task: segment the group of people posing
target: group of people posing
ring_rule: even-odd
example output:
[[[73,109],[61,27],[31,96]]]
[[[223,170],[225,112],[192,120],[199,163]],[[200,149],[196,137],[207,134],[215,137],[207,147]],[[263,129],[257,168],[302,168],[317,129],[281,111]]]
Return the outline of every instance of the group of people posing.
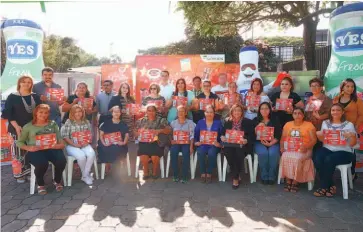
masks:
[[[160,160],[169,150],[173,172],[173,181],[185,183],[188,179],[190,156],[196,152],[203,183],[210,183],[218,154],[226,156],[232,174],[232,189],[238,189],[241,179],[240,174],[243,160],[246,155],[256,153],[259,158],[260,178],[263,184],[274,184],[277,178],[277,172],[280,166],[282,178],[286,179],[284,191],[297,192],[299,183],[314,181],[316,169],[320,178],[320,186],[313,195],[332,197],[336,192],[336,187],[333,181],[333,174],[336,165],[352,163],[352,172],[354,176],[355,157],[354,148],[357,143],[357,134],[363,126],[363,101],[357,97],[356,85],[352,79],[347,79],[341,83],[340,94],[333,99],[324,95],[322,79],[316,78],[309,81],[312,95],[305,103],[294,91],[294,83],[289,76],[281,81],[280,90],[268,97],[263,91],[263,85],[261,79],[254,79],[249,90],[243,96],[237,92],[236,82],[227,83],[227,76],[223,73],[219,75],[219,85],[212,87],[210,80],[202,82],[200,77],[196,76],[193,80],[193,90],[187,90],[185,79],[177,79],[175,86],[169,83],[169,74],[166,70],[161,73],[161,84],[150,84],[148,96],[143,99],[141,105],[136,104],[135,100],[131,95],[128,83],[122,83],[118,93],[113,92],[113,82],[107,79],[102,83],[103,91],[95,97],[91,97],[86,83],[82,82],[78,83],[74,94],[63,98],[52,98],[50,89],[62,89],[53,82],[53,71],[50,67],[42,70],[43,81],[33,85],[32,77],[21,76],[18,81],[17,92],[7,98],[2,116],[9,121],[9,132],[17,137],[17,145],[23,150],[18,159],[24,159],[24,168],[18,179],[29,173],[26,167],[28,163],[34,166],[39,194],[46,194],[44,175],[50,162],[55,166],[54,183],[57,191],[62,191],[61,177],[66,164],[65,153],[76,158],[82,173],[82,180],[87,184],[92,184],[93,178],[90,171],[97,154],[91,145],[94,128],[98,129],[97,153],[99,163],[112,163],[122,161],[128,152],[128,141],[135,141],[138,145],[138,152],[143,168],[143,179],[158,178]],[[99,113],[99,115],[96,127],[91,127],[91,118]],[[179,175],[178,161],[179,153],[182,154],[182,171]],[[66,113],[61,121],[60,110]],[[151,160],[152,170],[147,169]]]

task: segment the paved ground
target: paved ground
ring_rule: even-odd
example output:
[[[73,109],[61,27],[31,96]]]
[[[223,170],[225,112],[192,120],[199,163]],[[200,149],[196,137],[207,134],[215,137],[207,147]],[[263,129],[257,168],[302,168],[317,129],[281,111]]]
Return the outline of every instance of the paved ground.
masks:
[[[17,184],[11,176],[11,167],[2,167],[1,174],[1,224],[3,232],[18,231],[122,231],[158,232],[189,231],[212,232],[229,231],[328,231],[363,231],[363,185],[362,176],[355,184],[355,190],[349,192],[349,200],[342,200],[340,182],[338,186],[338,194],[334,199],[317,198],[307,191],[307,186],[301,186],[301,190],[296,194],[283,192],[283,186],[265,186],[259,183],[249,184],[247,175],[243,177],[243,185],[236,191],[231,190],[231,182],[221,183],[214,182],[209,185],[201,184],[198,179],[191,181],[186,184],[175,183],[168,179],[151,180],[146,182],[127,177],[125,171],[121,179],[110,175],[103,180],[97,180],[91,188],[79,180],[79,176],[75,175],[72,187],[66,187],[62,193],[56,193],[53,187],[49,187],[49,192],[47,196],[29,195],[29,183]],[[48,172],[46,183],[50,183],[51,172]],[[131,161],[134,168],[135,156]]]

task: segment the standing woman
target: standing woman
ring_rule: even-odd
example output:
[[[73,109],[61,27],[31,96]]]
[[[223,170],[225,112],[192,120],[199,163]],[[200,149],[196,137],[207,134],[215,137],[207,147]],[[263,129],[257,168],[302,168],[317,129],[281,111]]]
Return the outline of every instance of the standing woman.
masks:
[[[161,106],[157,106],[156,104],[157,110],[157,116],[162,117],[164,117],[165,113],[164,107],[165,108],[166,101],[164,97],[160,95],[160,86],[157,84],[154,83],[150,85],[149,90],[149,95],[142,100],[143,111],[145,112],[148,104],[153,104],[156,102],[154,101],[161,102]]]
[[[260,176],[263,184],[273,185],[276,179],[277,175],[278,162],[280,157],[280,143],[282,128],[278,118],[272,116],[272,108],[270,104],[266,102],[262,102],[259,107],[257,116],[254,120],[255,125],[258,125],[255,129],[257,135],[257,127],[270,127],[274,128],[274,133],[271,139],[265,140],[256,140],[255,145],[255,151],[259,158]]]
[[[229,117],[226,119],[222,133],[221,139],[223,143],[223,152],[227,159],[228,163],[230,166],[233,180],[232,183],[232,189],[238,189],[240,182],[240,177],[241,167],[244,157],[248,154],[252,154],[253,150],[253,143],[255,139],[254,125],[252,121],[248,119],[243,117],[243,109],[242,105],[234,104],[231,108]],[[244,131],[244,138],[242,144],[233,144],[227,142],[226,134],[226,130]]]
[[[41,104],[36,107],[33,113],[33,120],[25,125],[17,142],[17,146],[24,150],[28,151],[27,155],[31,164],[35,167],[35,174],[38,187],[38,192],[41,196],[47,193],[44,181],[44,176],[48,167],[48,162],[51,162],[55,167],[53,184],[54,184],[57,192],[64,190],[61,182],[62,174],[66,164],[66,160],[63,153],[64,144],[60,134],[58,126],[55,121],[49,120],[50,108],[47,104]],[[36,135],[55,134],[57,142],[54,146],[48,149],[43,149],[36,144]]]
[[[172,95],[172,98],[177,97],[185,97],[187,101],[185,107],[186,105],[186,110],[188,113],[188,118],[192,120],[192,114],[189,110],[193,99],[195,97],[192,91],[188,91],[186,88],[186,84],[185,79],[181,79],[176,80],[176,85],[175,90]],[[176,119],[177,115],[177,107],[176,102],[171,99],[166,102],[166,108],[169,109],[168,112],[167,119],[169,123]]]
[[[207,105],[205,111],[205,118],[199,121],[195,128],[194,139],[195,144],[194,144],[197,148],[197,154],[200,166],[201,175],[201,179],[202,183],[211,183],[212,177],[212,172],[216,165],[217,159],[217,155],[220,151],[221,147],[221,140],[220,138],[222,134],[223,128],[222,124],[220,120],[215,119],[215,111],[212,105]],[[206,131],[207,132],[216,132],[217,136],[215,141],[210,141],[214,144],[204,144],[201,142],[202,138],[201,133]],[[206,170],[205,161],[206,156],[208,159],[208,167]]]
[[[130,91],[130,87],[128,83],[125,82],[120,85],[119,91],[117,96],[112,97],[108,107],[110,109],[115,106],[119,106],[119,108],[123,110],[122,111],[121,120],[128,126],[130,137],[130,139],[133,139],[134,121],[135,116],[134,115],[130,115],[126,113],[126,105],[129,104],[135,104],[135,100],[131,95]]]
[[[245,112],[245,117],[252,120],[253,119],[256,117],[257,117],[258,107],[254,108],[248,107],[247,104],[247,98],[250,97],[258,96],[260,97],[260,101],[258,105],[259,105],[264,102],[270,102],[270,100],[268,96],[263,92],[263,84],[261,79],[259,78],[255,78],[251,83],[250,90],[248,91],[244,100],[246,113]]]
[[[91,126],[90,122],[86,119],[84,110],[82,106],[78,105],[73,105],[70,111],[69,118],[61,129],[61,135],[66,143],[66,150],[68,155],[74,157],[77,161],[82,173],[82,178],[80,179],[88,185],[93,185],[93,178],[90,173],[93,163],[96,157],[95,152],[90,144],[92,143],[91,130]],[[89,132],[89,139],[86,143],[78,142],[76,135],[77,132],[85,133]]]
[[[237,92],[237,86],[235,82],[230,82],[228,85],[228,93],[226,97],[225,95],[224,104],[225,102],[224,107],[222,113],[222,118],[223,120],[228,117],[229,117],[231,107],[236,104],[242,105],[242,99],[241,95]]]
[[[297,93],[293,92],[294,88],[293,80],[289,77],[285,77],[281,82],[280,89],[282,90],[276,93],[275,93],[271,96],[271,100],[273,108],[274,113],[272,114],[278,117],[282,126],[282,127],[288,122],[293,120],[292,112],[294,107],[299,107],[303,109],[304,105],[300,97]],[[287,107],[286,111],[284,110],[275,110],[277,99],[292,99],[292,106],[288,107]]]
[[[356,135],[356,131],[353,124],[345,119],[343,106],[339,103],[335,103],[331,108],[329,115],[329,119],[324,121],[322,124],[321,130],[316,132],[318,139],[322,142],[324,142],[324,137],[323,130],[345,131],[343,133],[344,138],[346,141],[346,145],[333,145],[325,143],[320,149],[316,152],[314,162],[316,169],[319,174],[320,180],[320,188],[316,191],[314,193],[315,196],[319,197],[323,196],[332,197],[336,194],[336,187],[333,182],[333,176],[335,169],[336,165],[348,164],[352,162],[354,157],[353,151],[352,147],[356,144],[357,140]]]
[[[286,184],[284,190],[290,192],[297,192],[299,183],[311,182],[315,179],[314,168],[313,162],[311,158],[312,154],[312,149],[316,142],[316,130],[311,122],[304,121],[304,110],[301,108],[295,108],[292,113],[294,121],[287,122],[283,128],[283,134],[280,143],[280,149],[282,154],[280,162],[281,178],[286,178]],[[300,139],[300,142],[294,143],[295,147],[298,143],[302,142],[299,149],[297,151],[293,151],[285,150],[284,143],[287,138]]]
[[[358,131],[358,129],[362,124],[363,126],[363,101],[357,97],[356,86],[356,84],[353,79],[349,78],[348,78],[342,82],[340,86],[340,95],[335,97],[333,100],[333,103],[339,103],[343,105],[344,109],[344,115],[347,121],[352,122],[355,127],[356,131]],[[356,161],[356,157],[354,154],[354,156],[351,170],[355,180],[357,177],[355,170]]]
[[[18,79],[17,86],[17,92],[10,94],[5,101],[5,105],[4,109],[2,113],[2,117],[8,120],[9,123],[8,130],[14,138],[19,138],[22,130],[25,124],[29,123],[33,118],[33,110],[41,103],[40,96],[32,92],[33,82],[32,78],[29,76],[22,76]],[[23,183],[25,180],[21,177],[30,173],[30,168],[27,167],[27,162],[25,162],[24,158],[21,154],[17,154],[17,159],[23,162],[22,173],[13,177],[18,178],[18,183]]]

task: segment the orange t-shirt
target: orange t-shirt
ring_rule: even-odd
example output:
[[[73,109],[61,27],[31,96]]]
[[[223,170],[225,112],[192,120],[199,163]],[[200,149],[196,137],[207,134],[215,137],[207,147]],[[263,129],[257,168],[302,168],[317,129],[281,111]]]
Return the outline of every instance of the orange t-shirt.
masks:
[[[310,134],[309,136],[310,130],[314,135],[316,134],[316,130],[314,126],[311,122],[305,121],[299,126],[294,125],[294,121],[291,121],[286,123],[283,129],[283,134],[286,134],[291,137],[301,137],[303,142],[304,146],[307,146],[309,144],[310,138]]]

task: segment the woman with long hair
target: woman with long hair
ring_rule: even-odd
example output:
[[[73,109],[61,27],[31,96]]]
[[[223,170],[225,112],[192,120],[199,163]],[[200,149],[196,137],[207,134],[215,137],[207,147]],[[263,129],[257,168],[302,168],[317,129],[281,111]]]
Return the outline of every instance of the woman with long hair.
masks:
[[[30,163],[35,167],[35,174],[38,185],[38,193],[42,195],[47,194],[44,181],[44,176],[48,167],[48,162],[51,162],[55,166],[53,185],[54,183],[57,192],[64,190],[61,182],[63,170],[65,169],[66,164],[66,160],[63,153],[64,144],[59,131],[58,125],[53,121],[49,120],[50,108],[47,104],[40,104],[33,112],[33,120],[25,125],[17,142],[17,146],[24,150],[28,151],[27,155]],[[42,144],[44,139],[48,138],[50,137],[51,145]]]
[[[263,84],[261,79],[259,78],[255,78],[251,83],[250,89],[247,93],[244,99],[244,103],[246,112],[245,113],[245,117],[252,120],[253,119],[257,116],[258,112],[258,106],[263,102],[270,102],[270,100],[268,96],[263,92]]]

